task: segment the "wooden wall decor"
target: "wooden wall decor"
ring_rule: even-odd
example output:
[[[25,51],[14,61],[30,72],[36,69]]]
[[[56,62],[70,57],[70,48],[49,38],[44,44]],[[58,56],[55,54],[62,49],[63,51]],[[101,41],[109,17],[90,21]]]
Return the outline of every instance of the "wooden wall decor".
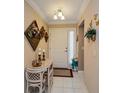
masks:
[[[25,31],[24,33],[28,40],[30,44],[34,51],[35,51],[38,45],[41,38],[41,32],[39,30],[36,20],[34,20]]]
[[[41,40],[45,35],[45,30],[43,26],[42,26],[40,30]]]
[[[47,42],[49,37],[47,32],[45,32],[45,36],[44,37],[46,42]]]

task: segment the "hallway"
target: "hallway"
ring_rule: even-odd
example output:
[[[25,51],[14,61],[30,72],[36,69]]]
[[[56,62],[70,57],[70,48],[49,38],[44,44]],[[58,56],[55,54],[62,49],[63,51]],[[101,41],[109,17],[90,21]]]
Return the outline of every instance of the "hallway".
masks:
[[[36,70],[41,71],[42,71],[41,80],[40,82],[42,82],[40,86],[44,86],[43,87],[35,86],[38,87],[40,91],[41,89],[41,93],[54,93],[99,93],[99,38],[99,0],[25,0],[24,3],[24,30],[25,35],[24,40],[24,68],[25,68],[30,70],[35,72]],[[57,68],[72,69],[79,72],[73,72],[73,78],[67,78],[65,74],[61,77],[52,77],[56,74],[54,68]],[[30,82],[28,78],[25,81],[25,91],[27,88],[27,91],[29,86],[26,87],[26,82]],[[62,70],[63,73],[59,72],[58,74],[64,74],[67,72],[63,71]],[[26,71],[28,74],[28,70]],[[29,92],[25,92],[25,93],[29,93]]]
[[[124,42],[124,33],[123,29],[124,25],[124,15],[123,11],[124,7],[124,0],[1,0],[0,6],[1,12],[1,32],[0,61],[1,65],[0,70],[1,75],[0,80],[0,89],[1,93],[124,93]]]
[[[73,78],[61,77],[53,77],[53,83],[52,92],[50,93],[88,93],[87,87],[86,86],[84,82],[83,71],[78,71],[80,72],[73,72]]]

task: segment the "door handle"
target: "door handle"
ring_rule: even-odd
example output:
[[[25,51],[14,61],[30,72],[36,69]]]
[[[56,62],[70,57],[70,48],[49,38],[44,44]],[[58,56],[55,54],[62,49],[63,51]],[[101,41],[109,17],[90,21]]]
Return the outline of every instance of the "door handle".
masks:
[[[65,52],[68,52],[68,48],[65,48]]]

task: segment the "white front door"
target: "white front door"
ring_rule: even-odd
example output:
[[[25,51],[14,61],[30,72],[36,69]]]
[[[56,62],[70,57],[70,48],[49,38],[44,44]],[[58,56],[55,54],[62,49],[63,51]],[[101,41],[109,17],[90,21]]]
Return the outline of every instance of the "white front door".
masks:
[[[50,46],[49,44],[50,48],[50,52],[51,54],[50,55],[53,61],[53,63],[54,67],[67,68],[68,66],[68,61],[67,63],[68,59],[67,55],[68,56],[66,49],[68,46],[67,47],[68,43],[68,31],[63,29],[57,29],[59,30],[53,29],[55,30],[51,30],[49,31],[50,35]]]

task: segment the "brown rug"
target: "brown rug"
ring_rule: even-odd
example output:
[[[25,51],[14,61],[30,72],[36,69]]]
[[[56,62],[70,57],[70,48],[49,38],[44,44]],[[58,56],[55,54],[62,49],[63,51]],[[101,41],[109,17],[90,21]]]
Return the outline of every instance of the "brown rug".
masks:
[[[72,69],[62,68],[54,68],[53,71],[55,77],[73,77]]]

